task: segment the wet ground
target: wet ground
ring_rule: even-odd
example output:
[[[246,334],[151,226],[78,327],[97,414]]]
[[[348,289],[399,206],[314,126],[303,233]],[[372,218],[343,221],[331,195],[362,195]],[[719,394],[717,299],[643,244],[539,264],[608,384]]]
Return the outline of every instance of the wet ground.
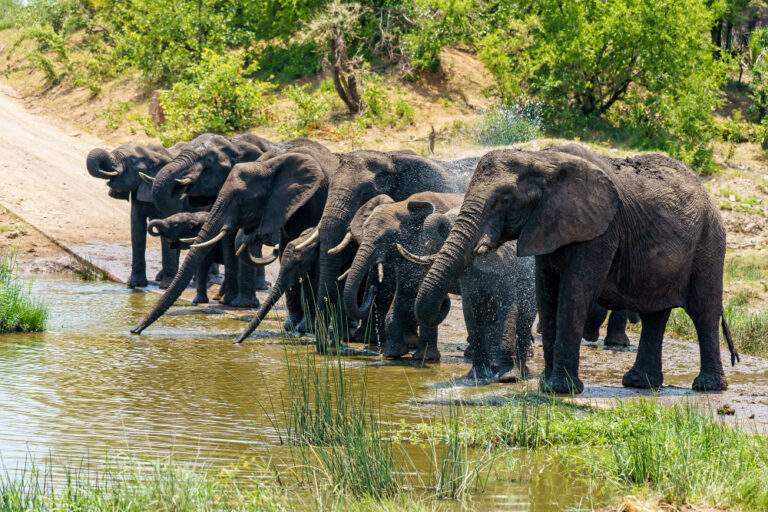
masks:
[[[281,337],[281,309],[240,347],[230,342],[246,324],[228,315],[206,313],[202,307],[176,306],[141,336],[129,335],[129,330],[157,298],[155,294],[132,292],[118,284],[77,282],[51,277],[35,280],[34,292],[52,307],[47,333],[0,335],[0,456],[5,469],[18,468],[32,457],[74,461],[103,460],[105,455],[155,458],[171,453],[179,461],[230,468],[245,458],[260,461],[271,459],[288,466],[289,449],[280,445],[275,423],[283,419],[279,398],[288,392],[286,361],[315,350],[308,339]],[[422,367],[406,359],[394,363],[374,357],[347,359],[352,372],[366,377],[370,388],[392,421],[422,422],[434,419],[445,399],[503,397],[512,389],[536,388],[536,380],[514,385],[460,385],[470,365],[461,355],[466,342],[457,303],[441,333],[442,363]],[[665,344],[666,384],[658,393],[664,401],[688,397],[717,407],[727,402],[737,413],[728,419],[764,425],[768,422],[768,368],[764,360],[744,356],[737,368],[727,370],[731,388],[727,393],[700,394],[689,391],[698,361],[697,346],[668,339]],[[536,478],[514,480],[508,472],[500,471],[476,504],[486,510],[562,510],[580,502],[584,484],[518,450],[510,456],[536,473]],[[635,350],[611,351],[585,345],[582,349],[582,374],[586,392],[575,400],[608,405],[620,397],[647,395],[620,387],[621,374],[631,365]],[[416,464],[427,465],[422,448],[408,447]],[[535,344],[534,372],[541,368],[540,343]],[[332,357],[319,360],[333,365]]]

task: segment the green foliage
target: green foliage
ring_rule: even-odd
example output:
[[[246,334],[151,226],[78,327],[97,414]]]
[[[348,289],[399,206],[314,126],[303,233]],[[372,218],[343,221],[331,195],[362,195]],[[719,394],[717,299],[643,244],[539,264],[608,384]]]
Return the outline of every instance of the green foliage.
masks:
[[[8,59],[20,48],[25,41],[32,41],[32,47],[26,54],[26,59],[35,67],[44,72],[47,82],[51,85],[57,85],[66,75],[69,62],[68,52],[69,48],[66,38],[58,33],[50,25],[33,25],[18,34],[8,54]]]
[[[523,102],[505,105],[485,115],[480,125],[477,136],[477,140],[480,144],[489,145],[506,145],[529,141],[537,137],[541,133],[542,119],[541,105],[536,102]]]
[[[31,296],[31,283],[25,284],[21,282],[17,274],[15,256],[12,254],[0,257],[0,333],[17,332],[36,332],[44,329],[48,313],[46,306]]]
[[[301,86],[290,85],[283,88],[282,94],[290,99],[294,104],[291,110],[293,115],[290,121],[284,128],[289,135],[305,136],[320,128],[331,110],[331,105],[323,91],[313,91],[312,84],[305,84]]]
[[[442,48],[450,44],[461,40],[463,36],[471,32],[470,25],[470,16],[478,7],[477,3],[470,0],[416,0],[406,3],[410,11],[408,18],[415,20],[415,27],[405,31],[402,38],[405,55],[410,59],[410,63],[417,69],[438,69],[440,62],[438,56]]]
[[[749,39],[749,66],[752,74],[751,89],[751,96],[754,103],[752,109],[757,121],[759,122],[765,119],[768,112],[768,28],[760,28],[751,33]]]
[[[547,125],[556,130],[563,119],[570,125],[573,111],[584,117],[603,116],[612,123],[630,126],[645,136],[652,146],[667,150],[701,170],[706,170],[711,161],[710,143],[715,132],[712,112],[720,103],[720,87],[729,68],[729,62],[713,60],[709,39],[710,29],[718,13],[701,0],[683,3],[670,0],[648,0],[630,3],[620,0],[601,2],[559,2],[555,0],[531,0],[506,23],[500,24],[480,42],[480,56],[496,78],[495,93],[506,101],[523,92],[543,99],[547,105]]]
[[[264,78],[273,76],[278,83],[286,83],[302,77],[314,74],[318,69],[315,44],[296,44],[290,43],[285,46],[269,45],[260,52],[258,58],[261,68],[257,76]]]
[[[245,76],[254,73],[259,67],[255,61],[246,67],[244,51],[221,54],[208,50],[204,50],[200,62],[189,67],[185,72],[190,79],[176,82],[171,90],[160,93],[160,103],[165,112],[166,124],[160,128],[158,135],[164,144],[170,145],[179,141],[190,140],[203,132],[214,132],[228,135],[244,131],[266,121],[266,109],[272,99],[265,94],[275,86],[267,82],[249,79]]]

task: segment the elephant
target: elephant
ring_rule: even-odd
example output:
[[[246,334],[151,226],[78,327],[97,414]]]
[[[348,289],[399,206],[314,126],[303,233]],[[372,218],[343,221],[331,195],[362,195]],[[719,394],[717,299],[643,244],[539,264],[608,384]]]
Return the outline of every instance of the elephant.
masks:
[[[415,340],[418,347],[412,358],[427,362],[436,362],[441,359],[437,346],[437,327],[419,327],[413,314],[413,306],[417,290],[426,269],[400,257],[396,249],[397,244],[414,247],[425,218],[436,211],[443,213],[461,204],[462,195],[430,192],[419,192],[398,203],[386,195],[379,195],[368,201],[356,214],[351,224],[351,233],[360,244],[346,278],[343,296],[344,312],[353,319],[363,319],[368,317],[374,296],[383,303],[380,308],[386,315],[383,327],[384,337],[384,356],[396,358],[407,353]],[[376,288],[394,284],[394,290],[378,292]],[[364,282],[368,283],[367,291],[361,293]],[[363,295],[363,306],[358,303],[359,295]],[[378,270],[378,276],[368,275],[374,270]]]
[[[425,325],[437,325],[447,313],[445,292],[477,254],[492,250],[504,241],[517,240],[517,256],[536,256],[536,304],[541,323],[545,367],[542,388],[557,393],[580,393],[584,389],[578,374],[581,335],[590,306],[595,301],[608,309],[628,309],[640,313],[642,330],[635,363],[622,379],[623,386],[655,389],[663,384],[661,349],[665,327],[672,307],[684,307],[696,327],[700,351],[700,372],[693,382],[693,390],[722,390],[728,388],[720,356],[718,323],[722,324],[733,365],[738,358],[727,326],[722,303],[725,232],[720,214],[695,173],[687,165],[662,154],[649,154],[612,161],[607,171],[584,158],[557,151],[494,150],[480,160],[455,223],[419,290],[415,306],[416,318]]]
[[[227,178],[219,193],[205,223],[173,282],[153,308],[132,331],[138,334],[163,314],[179,296],[190,279],[198,263],[215,244],[231,233],[233,239],[240,228],[255,243],[267,242],[271,245],[279,245],[282,252],[287,242],[299,236],[303,230],[316,225],[325,204],[328,188],[329,177],[338,166],[339,157],[319,145],[298,147],[288,152],[277,154],[270,152],[257,161],[237,164]],[[301,304],[297,298],[292,304]],[[244,245],[237,252],[242,252]]]
[[[208,212],[183,212],[171,215],[163,219],[156,219],[150,222],[147,227],[149,234],[163,237],[171,241],[171,245],[181,249],[188,249],[190,245],[188,240],[196,237],[208,217]],[[224,255],[221,241],[216,246],[200,264],[196,271],[196,279],[197,291],[193,303],[197,304],[210,302],[207,294],[208,272],[212,264],[219,264],[224,262]],[[226,288],[228,279],[233,279],[237,277],[226,274],[220,289]],[[249,284],[253,287],[253,280],[251,280]]]
[[[139,173],[149,176],[153,176],[179,153],[183,144],[167,149],[161,146],[145,146],[132,141],[111,151],[100,148],[92,149],[87,156],[86,165],[89,174],[97,178],[107,180],[110,196],[117,199],[130,200],[131,209],[130,222],[132,251],[131,272],[127,285],[131,288],[148,286],[145,255],[146,249],[147,220],[162,218],[162,214],[152,201],[151,187],[141,179]],[[155,278],[161,288],[167,288],[178,268],[179,250],[171,248],[167,239],[161,239],[162,259],[162,269]]]
[[[462,299],[462,307],[471,351],[472,367],[467,377],[476,380],[497,380],[501,382],[514,382],[527,378],[529,372],[527,361],[533,337],[532,326],[536,316],[535,295],[535,262],[533,257],[516,257],[516,242],[506,242],[494,251],[478,255],[473,260],[458,277],[458,290]],[[402,246],[398,248],[404,258],[417,264],[430,265],[446,239],[459,213],[459,207],[444,213],[433,212],[424,221],[418,237],[417,246],[427,254],[422,256],[413,254]]]
[[[625,331],[627,322],[637,323],[641,320],[637,313],[626,310],[615,310],[610,312],[610,316],[608,320],[607,333],[604,342],[604,346],[620,346],[625,347],[631,345]],[[588,313],[582,336],[583,339],[590,342],[596,342],[599,338],[599,330],[610,311],[597,303],[593,303]]]
[[[379,194],[386,194],[396,201],[403,201],[415,193],[426,191],[453,193],[463,192],[460,177],[447,171],[436,162],[409,152],[395,152],[387,153],[359,150],[342,155],[338,171],[331,178],[326,205],[316,231],[320,241],[319,284],[317,305],[322,305],[323,310],[319,311],[319,320],[343,331],[349,328],[337,302],[338,294],[336,283],[344,263],[350,261],[353,255],[351,247],[329,254],[329,250],[339,246],[349,229],[350,223],[356,212],[364,203]],[[322,336],[317,336],[318,350],[324,351],[327,340]],[[336,317],[331,320],[330,312]]]

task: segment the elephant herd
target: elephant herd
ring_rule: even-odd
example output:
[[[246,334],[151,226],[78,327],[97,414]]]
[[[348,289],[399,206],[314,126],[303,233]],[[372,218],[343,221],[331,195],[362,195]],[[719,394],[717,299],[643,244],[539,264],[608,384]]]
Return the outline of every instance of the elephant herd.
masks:
[[[657,153],[619,159],[599,156],[574,143],[538,151],[494,150],[479,158],[445,161],[422,157],[410,151],[333,153],[317,142],[302,138],[277,143],[249,134],[228,137],[205,134],[169,149],[130,143],[111,151],[93,149],[86,160],[89,174],[106,181],[112,197],[130,200],[133,261],[129,286],[147,286],[144,252],[147,232],[162,239],[162,270],[156,279],[166,292],[131,332],[139,334],[167,311],[194,277],[198,281],[195,302],[207,302],[208,273],[213,263],[223,263],[226,275],[216,299],[236,307],[257,307],[252,321],[236,342],[247,339],[283,295],[288,309],[284,329],[314,333],[321,353],[340,340],[363,342],[393,359],[409,354],[421,361],[439,361],[438,327],[450,310],[449,294],[461,296],[472,364],[469,377],[509,382],[527,378],[534,319],[538,313],[545,365],[541,387],[555,393],[580,393],[584,387],[578,375],[581,338],[594,341],[609,310],[607,345],[627,345],[626,321],[643,322],[635,364],[623,377],[623,386],[654,389],[662,384],[662,339],[671,308],[684,307],[696,327],[700,350],[700,372],[693,383],[694,390],[721,390],[727,387],[719,350],[719,328],[721,324],[734,362],[737,358],[722,307],[725,232],[719,213],[694,172],[683,163]],[[264,281],[264,266],[279,259],[280,269],[274,286]],[[262,304],[255,298],[256,289],[270,289]],[[262,256],[262,245],[275,247],[271,256]],[[179,252],[182,248],[190,250],[179,268]]]

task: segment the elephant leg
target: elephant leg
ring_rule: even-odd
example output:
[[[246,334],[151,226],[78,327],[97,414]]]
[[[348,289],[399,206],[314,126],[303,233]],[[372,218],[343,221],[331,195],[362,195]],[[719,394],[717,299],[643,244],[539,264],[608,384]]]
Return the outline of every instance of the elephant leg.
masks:
[[[159,287],[162,289],[167,289],[178,271],[180,253],[179,249],[173,249],[169,240],[161,236],[162,268],[159,275]]]
[[[622,383],[625,387],[646,388],[658,388],[663,384],[662,361],[662,344],[665,329],[671,310],[667,309],[655,313],[647,314],[641,314],[643,324],[636,359],[632,368],[623,376]]]
[[[214,258],[214,251],[210,251],[206,256],[197,269],[196,274],[196,295],[192,302],[195,304],[204,303],[208,303],[209,301],[207,294],[208,272],[210,265]]]
[[[411,342],[408,338],[409,332],[409,327],[408,322],[409,313],[408,309],[409,305],[407,301],[403,299],[403,290],[398,286],[391,308],[386,320],[384,356],[391,358],[398,358],[408,353],[411,348]],[[412,304],[410,304],[411,310],[412,313]]]
[[[437,346],[438,331],[438,327],[431,327],[419,326],[419,331],[418,346],[412,357],[415,360],[423,362],[439,362],[441,357],[440,353]]]
[[[132,252],[131,273],[128,282],[128,287],[132,288],[139,287],[144,287],[148,285],[148,281],[146,275],[146,262],[145,257],[147,230],[147,216],[140,202],[131,197],[131,238]]]
[[[625,347],[630,345],[630,341],[626,333],[626,327],[629,311],[625,309],[623,310],[613,310],[609,317],[606,336],[604,340],[604,346],[620,346]]]
[[[586,321],[584,326],[584,330],[582,336],[584,340],[591,342],[596,342],[599,338],[599,330],[608,315],[608,309],[607,309],[595,302],[594,302],[591,307]]]
[[[234,239],[234,234],[227,234],[222,241],[222,251],[225,273],[224,280],[219,290],[220,302],[223,304],[230,304],[238,295],[238,284],[239,278],[238,274],[239,268],[239,259],[235,256]]]
[[[722,364],[719,342],[719,326],[722,313],[722,292],[718,290],[712,290],[714,283],[701,282],[698,278],[694,276],[692,283],[694,291],[690,294],[688,303],[685,307],[686,311],[691,318],[697,331],[700,353],[700,372],[693,382],[692,389],[699,391],[717,391],[726,390],[728,386]],[[645,328],[645,319],[642,317],[643,329]]]
[[[544,377],[545,381],[552,375],[557,322],[558,302],[559,276],[545,267],[546,263],[540,263],[541,256],[536,256],[536,279],[535,290],[539,320],[538,324],[541,331],[544,360],[545,364]]]
[[[237,276],[237,287],[238,291],[237,295],[230,303],[231,306],[241,308],[255,308],[260,305],[259,301],[255,294],[255,269],[242,263],[237,259],[238,271]]]
[[[287,317],[283,325],[284,330],[289,331],[296,331],[304,316],[301,300],[301,284],[298,284],[289,288],[284,294],[287,312]]]
[[[499,382],[515,382],[524,378],[528,374],[527,363],[527,354],[530,343],[530,331],[527,342],[518,333],[518,325],[520,321],[519,311],[515,300],[512,306],[502,309],[501,313],[501,321],[502,332],[500,333],[501,341],[499,357]]]

